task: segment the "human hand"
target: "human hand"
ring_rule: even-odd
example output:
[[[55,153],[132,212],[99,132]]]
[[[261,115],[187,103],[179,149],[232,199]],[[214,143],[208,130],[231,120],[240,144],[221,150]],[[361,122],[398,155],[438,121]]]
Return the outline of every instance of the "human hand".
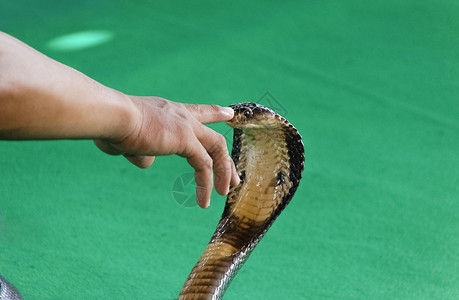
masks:
[[[236,185],[240,182],[234,164],[228,153],[224,137],[220,134],[203,125],[204,124],[230,120],[234,113],[231,108],[226,108],[214,105],[183,104],[156,97],[128,96],[134,105],[136,111],[134,121],[126,126],[130,129],[126,135],[115,141],[111,140],[95,140],[95,144],[104,152],[113,155],[124,155],[131,163],[143,169],[151,166],[156,156],[175,154],[186,158],[189,164],[195,169],[196,191],[196,198],[199,205],[203,208],[209,207],[213,181],[212,168],[215,175],[215,189],[219,194],[224,195],[228,193],[230,185]]]
[[[234,113],[232,109],[208,105],[183,104],[156,97],[145,97],[129,96],[101,84],[76,70],[55,61],[5,33],[0,32],[0,111],[0,139],[13,140],[78,139],[93,139],[100,150],[113,155],[123,155],[132,163],[142,168],[149,167],[153,162],[155,155],[177,154],[186,158],[195,171],[195,178],[197,185],[197,201],[202,208],[209,205],[213,179],[212,168],[214,169],[216,191],[223,195],[228,193],[230,184],[235,185],[239,180],[233,162],[229,156],[223,136],[208,128],[202,124],[231,120]]]

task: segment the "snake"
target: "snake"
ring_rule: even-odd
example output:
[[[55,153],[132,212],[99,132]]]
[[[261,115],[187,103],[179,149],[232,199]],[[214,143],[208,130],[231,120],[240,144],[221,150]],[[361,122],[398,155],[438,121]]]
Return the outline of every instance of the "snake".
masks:
[[[304,166],[304,147],[301,136],[296,128],[283,117],[269,108],[259,104],[247,102],[230,105],[234,112],[234,116],[231,120],[226,122],[234,131],[233,146],[231,155],[240,179],[240,183],[230,188],[221,218],[211,239],[198,261],[192,269],[181,290],[178,299],[182,300],[203,299],[222,299],[224,294],[231,282],[270,227],[291,200],[299,184]]]
[[[16,288],[2,276],[0,274],[0,300],[23,300],[22,296]]]

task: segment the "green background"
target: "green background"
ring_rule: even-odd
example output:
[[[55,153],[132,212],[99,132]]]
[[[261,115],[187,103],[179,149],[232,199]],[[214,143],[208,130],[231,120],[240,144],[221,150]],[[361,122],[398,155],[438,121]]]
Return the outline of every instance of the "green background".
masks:
[[[306,148],[306,166],[302,181],[293,200],[254,252],[227,291],[225,299],[459,299],[459,2],[455,1],[260,1],[100,1],[32,1],[16,0],[0,2],[0,28],[53,58],[77,69],[108,86],[136,95],[154,95],[182,102],[228,105],[239,101],[257,101],[267,90],[285,109],[285,115],[301,132]],[[173,181],[179,176],[192,171],[184,159],[175,156],[158,158],[151,169],[139,170],[120,157],[110,157],[98,151],[90,141],[49,141],[45,142],[0,142],[0,273],[12,282],[27,299],[174,299],[208,241],[223,210],[225,198],[214,193],[211,207],[205,210],[179,206],[172,196]],[[110,41],[79,50],[65,51],[51,48],[48,43],[56,37],[87,30],[106,30],[114,36]],[[223,133],[229,129],[223,123],[211,127]]]

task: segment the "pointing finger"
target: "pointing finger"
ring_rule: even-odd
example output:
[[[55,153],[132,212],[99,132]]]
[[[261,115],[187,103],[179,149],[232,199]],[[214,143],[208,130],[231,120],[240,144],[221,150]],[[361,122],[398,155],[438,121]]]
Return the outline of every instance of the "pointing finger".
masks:
[[[232,119],[234,115],[234,110],[228,107],[224,107],[217,105],[208,105],[188,104],[184,104],[187,109],[199,122],[204,124],[211,123],[227,121]]]

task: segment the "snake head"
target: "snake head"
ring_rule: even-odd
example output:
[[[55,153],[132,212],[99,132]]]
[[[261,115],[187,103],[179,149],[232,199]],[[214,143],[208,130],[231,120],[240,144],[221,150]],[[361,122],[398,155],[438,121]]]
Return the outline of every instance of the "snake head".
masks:
[[[229,106],[234,110],[234,116],[231,120],[226,122],[230,127],[243,129],[246,128],[270,128],[276,126],[276,120],[284,119],[272,110],[266,107],[259,104],[248,102],[244,102],[242,103],[234,104]]]

